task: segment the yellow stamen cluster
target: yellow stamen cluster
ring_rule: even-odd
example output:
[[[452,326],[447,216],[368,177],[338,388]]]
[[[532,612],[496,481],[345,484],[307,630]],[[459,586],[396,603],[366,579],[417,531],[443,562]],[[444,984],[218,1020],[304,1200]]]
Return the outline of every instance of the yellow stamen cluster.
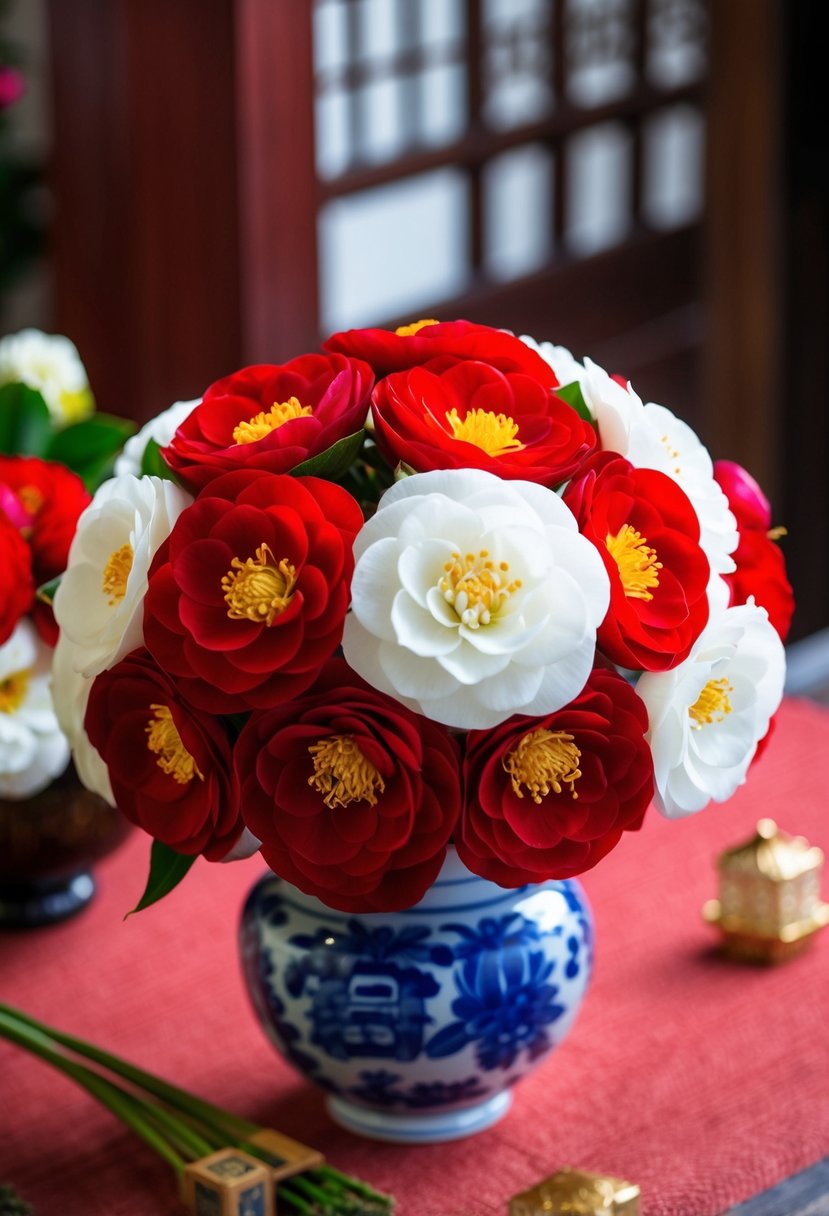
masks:
[[[704,726],[719,722],[732,712],[732,706],[730,700],[730,694],[734,691],[732,686],[725,677],[709,680],[703,688],[696,702],[689,709],[692,729],[699,730]]]
[[[670,460],[679,461],[681,455],[680,451],[672,446],[667,435],[662,435],[660,440],[667,453]],[[674,467],[673,472],[675,476],[680,476],[682,472],[681,466],[677,463]]]
[[[150,704],[153,715],[146,728],[148,749],[157,755],[157,763],[164,773],[171,776],[178,784],[186,785],[196,776],[203,781],[204,777],[198,767],[194,758],[187,750],[183,743],[168,706],[157,704]]]
[[[658,571],[664,567],[657,559],[656,551],[648,545],[645,538],[629,524],[625,524],[615,536],[608,534],[605,542],[607,550],[617,565],[625,594],[629,598],[634,598],[649,601],[653,599],[650,589],[659,586]]]
[[[268,412],[260,412],[248,421],[240,422],[233,431],[233,442],[238,445],[256,442],[265,437],[288,421],[313,414],[312,407],[302,405],[295,396],[291,396],[287,402],[273,404]]]
[[[108,603],[111,608],[125,597],[128,578],[132,568],[134,557],[134,552],[131,543],[127,543],[120,548],[112,552],[103,571],[102,584],[102,592],[109,597]]]
[[[243,561],[238,557],[232,558],[231,569],[222,577],[221,585],[228,608],[227,617],[238,620],[245,619],[270,626],[287,607],[291,600],[296,581],[296,568],[291,562],[284,558],[277,562],[268,545],[264,542],[256,550],[256,556]]]
[[[25,698],[32,672],[28,668],[13,673],[0,680],[0,713],[12,714],[19,708]]]
[[[472,629],[488,625],[511,595],[522,586],[520,578],[509,582],[509,565],[505,560],[497,564],[490,558],[488,551],[481,549],[477,555],[469,553],[462,557],[460,553],[452,553],[452,559],[444,564],[445,574],[439,580],[438,587],[447,603],[453,607],[462,624]]]
[[[474,409],[467,412],[462,419],[455,407],[444,415],[452,430],[454,438],[472,444],[492,456],[497,457],[513,451],[523,450],[524,446],[517,438],[519,427],[512,418],[501,413],[496,414],[480,409]]]
[[[38,487],[33,485],[27,485],[20,488],[17,492],[17,496],[25,510],[30,516],[35,516],[44,504],[44,495]]]
[[[324,803],[330,808],[345,806],[354,801],[364,801],[373,806],[378,803],[377,793],[383,794],[385,784],[381,775],[371,762],[364,756],[351,736],[330,736],[309,746],[308,750],[313,760],[314,772],[308,779],[308,784],[322,794]]]
[[[395,335],[404,337],[412,336],[419,332],[422,328],[438,324],[438,321],[434,319],[423,319],[416,322],[400,326],[395,331]]]
[[[574,784],[582,775],[579,765],[581,753],[570,733],[539,728],[524,735],[516,746],[502,759],[502,766],[510,777],[512,788],[519,798],[525,797],[521,786],[526,788],[533,801],[538,805],[551,791],[560,795],[567,786],[572,799],[579,798]]]

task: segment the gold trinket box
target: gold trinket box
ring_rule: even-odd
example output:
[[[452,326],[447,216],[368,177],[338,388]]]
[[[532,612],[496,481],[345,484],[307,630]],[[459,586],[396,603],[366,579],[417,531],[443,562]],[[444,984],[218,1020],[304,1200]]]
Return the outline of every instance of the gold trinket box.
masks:
[[[773,819],[763,819],[758,822],[756,832],[748,841],[725,851],[718,858],[719,898],[707,902],[702,909],[704,918],[721,929],[724,950],[729,956],[745,960],[772,963],[784,960],[800,952],[819,929],[829,923],[829,906],[820,899],[820,882],[824,853],[801,836],[791,836],[779,830]]]
[[[511,1199],[509,1205],[509,1216],[598,1216],[640,1216],[640,1189],[638,1185],[619,1179],[575,1169],[571,1167],[564,1167],[559,1171]]]

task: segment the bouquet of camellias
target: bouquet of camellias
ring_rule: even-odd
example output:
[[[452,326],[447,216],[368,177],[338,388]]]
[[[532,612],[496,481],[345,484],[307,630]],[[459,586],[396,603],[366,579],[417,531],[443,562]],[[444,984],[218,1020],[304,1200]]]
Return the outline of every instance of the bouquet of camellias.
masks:
[[[112,462],[132,428],[122,420],[94,413],[94,401],[76,348],[64,337],[28,330],[0,340],[0,804],[27,800],[43,791],[68,768],[69,747],[56,719],[50,692],[52,653],[58,633],[50,605],[36,596],[36,587],[50,583],[63,572],[79,515],[92,499],[89,490],[112,471]]]
[[[415,904],[434,881],[451,842],[468,869],[505,887],[576,875],[593,866],[641,822],[651,801],[668,817],[685,816],[734,793],[763,745],[782,695],[791,592],[763,493],[738,465],[713,465],[698,437],[662,405],[643,404],[632,386],[558,347],[469,322],[422,322],[393,332],[368,328],[333,335],[320,353],[242,369],[211,385],[200,400],[177,404],[129,441],[113,478],[103,483],[81,516],[53,607],[61,632],[56,654],[55,695],[82,777],[155,839],[146,902],[169,890],[199,854],[215,862],[259,851],[274,873],[337,910],[386,913]]]

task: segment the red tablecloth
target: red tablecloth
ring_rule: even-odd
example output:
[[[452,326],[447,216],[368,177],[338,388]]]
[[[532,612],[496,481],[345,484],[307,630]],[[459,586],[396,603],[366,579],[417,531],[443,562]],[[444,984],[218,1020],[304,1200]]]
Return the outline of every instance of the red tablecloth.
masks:
[[[261,865],[257,860],[226,866],[196,865],[180,889],[162,904],[123,922],[143,886],[149,842],[139,834],[99,867],[100,891],[93,906],[72,923],[28,933],[0,934],[0,990],[4,999],[251,1117],[320,1147],[333,1163],[398,1196],[401,1216],[503,1216],[508,1198],[567,1162],[640,1182],[645,1216],[713,1216],[829,1153],[829,931],[800,958],[771,971],[725,962],[714,953],[712,933],[700,920],[700,905],[715,892],[714,855],[750,834],[758,817],[769,816],[829,851],[829,713],[805,702],[788,702],[780,713],[776,738],[731,804],[673,824],[653,813],[639,837],[631,836],[585,880],[598,923],[596,976],[572,1035],[516,1091],[512,1112],[491,1131],[451,1145],[407,1148],[365,1142],[330,1124],[319,1095],[275,1056],[252,1016],[239,974],[234,937],[241,904]],[[180,1216],[170,1171],[86,1095],[44,1064],[0,1043],[0,1181],[11,1180],[42,1216]]]

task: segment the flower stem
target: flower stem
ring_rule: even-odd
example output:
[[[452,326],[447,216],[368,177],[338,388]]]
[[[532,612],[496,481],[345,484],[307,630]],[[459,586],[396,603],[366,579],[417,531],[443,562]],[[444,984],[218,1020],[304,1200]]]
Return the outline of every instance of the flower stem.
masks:
[[[185,1160],[170,1145],[153,1124],[145,1103],[92,1070],[71,1060],[51,1047],[46,1037],[34,1030],[17,1025],[5,1012],[5,1007],[0,1007],[0,1032],[4,1037],[35,1054],[74,1080],[121,1120],[173,1167],[178,1175],[184,1170]]]
[[[57,1031],[19,1010],[0,1003],[0,1014],[10,1017],[80,1055],[102,1065],[118,1075],[160,1098],[170,1106],[190,1114],[222,1135],[246,1138],[260,1131],[260,1127],[197,1097],[79,1038]]]

